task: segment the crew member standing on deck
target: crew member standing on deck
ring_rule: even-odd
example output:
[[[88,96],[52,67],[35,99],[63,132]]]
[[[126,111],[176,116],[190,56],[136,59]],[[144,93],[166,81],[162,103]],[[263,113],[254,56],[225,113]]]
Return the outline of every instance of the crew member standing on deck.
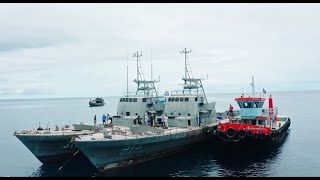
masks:
[[[164,122],[164,127],[167,128],[168,128],[168,117],[166,112],[163,118]]]
[[[229,110],[230,116],[233,116],[233,106],[230,104]]]
[[[104,113],[102,117],[103,124],[107,123],[106,122],[107,117],[106,116]]]
[[[145,124],[146,125],[148,125],[149,117],[147,111],[145,114],[145,120],[144,118]]]
[[[153,127],[154,125],[154,117],[152,113],[151,112],[150,119],[150,126]]]

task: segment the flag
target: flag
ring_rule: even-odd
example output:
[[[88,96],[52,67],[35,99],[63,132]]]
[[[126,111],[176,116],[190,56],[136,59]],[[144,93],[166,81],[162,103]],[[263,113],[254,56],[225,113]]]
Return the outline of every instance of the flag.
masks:
[[[263,93],[266,94],[266,91],[263,87]]]

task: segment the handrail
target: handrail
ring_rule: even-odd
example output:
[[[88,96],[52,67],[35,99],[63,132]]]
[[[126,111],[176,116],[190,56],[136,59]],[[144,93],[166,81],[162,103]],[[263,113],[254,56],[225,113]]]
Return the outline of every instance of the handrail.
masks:
[[[186,91],[180,90],[174,90],[176,91],[171,91],[171,96],[178,96],[193,95],[204,95],[200,92],[198,92],[194,90],[188,91],[190,90],[184,90]]]

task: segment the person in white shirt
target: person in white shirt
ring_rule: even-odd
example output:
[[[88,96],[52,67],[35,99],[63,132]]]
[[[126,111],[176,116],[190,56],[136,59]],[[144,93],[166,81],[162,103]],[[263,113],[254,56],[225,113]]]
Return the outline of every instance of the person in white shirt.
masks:
[[[147,113],[145,113],[145,118],[144,116],[145,120],[144,118],[145,124],[146,125],[148,125],[149,117]]]
[[[165,114],[163,118],[165,127],[168,128],[168,117],[166,113]]]

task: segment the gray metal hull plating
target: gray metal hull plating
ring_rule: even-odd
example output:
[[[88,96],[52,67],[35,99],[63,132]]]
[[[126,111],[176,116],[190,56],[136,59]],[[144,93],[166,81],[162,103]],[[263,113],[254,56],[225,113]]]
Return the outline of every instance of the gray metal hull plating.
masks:
[[[121,167],[145,161],[149,160],[170,154],[179,151],[184,150],[186,146],[194,143],[203,141],[207,139],[208,135],[212,134],[213,127],[208,127],[200,129],[185,132],[181,132],[175,133],[173,129],[172,134],[164,135],[142,138],[121,140],[101,141],[75,141],[74,143],[87,157],[98,170],[102,172],[115,168]]]
[[[25,135],[21,134],[23,135],[14,135],[44,164],[53,163],[57,163],[64,162],[75,153],[75,152],[79,149],[75,147],[73,143],[70,143],[71,139],[74,135],[49,136],[39,136]]]

